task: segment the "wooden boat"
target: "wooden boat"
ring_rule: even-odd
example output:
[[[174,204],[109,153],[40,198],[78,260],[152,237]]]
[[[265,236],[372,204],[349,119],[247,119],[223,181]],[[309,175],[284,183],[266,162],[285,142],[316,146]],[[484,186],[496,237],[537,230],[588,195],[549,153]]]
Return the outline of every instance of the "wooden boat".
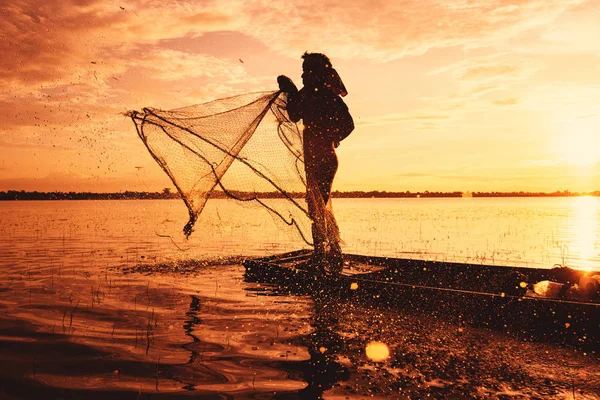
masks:
[[[332,277],[315,272],[310,262],[311,250],[301,250],[283,254],[244,260],[247,281],[275,284],[282,290],[297,294],[325,296],[346,301],[360,301],[379,306],[392,307],[418,312],[427,312],[443,318],[500,329],[536,340],[566,343],[600,352],[600,304],[597,293],[589,298],[579,296],[572,290],[583,276],[592,276],[600,273],[573,269],[564,267],[549,269],[484,265],[355,255],[346,253],[344,269],[339,276]],[[562,288],[554,297],[540,295],[532,289],[542,282]]]

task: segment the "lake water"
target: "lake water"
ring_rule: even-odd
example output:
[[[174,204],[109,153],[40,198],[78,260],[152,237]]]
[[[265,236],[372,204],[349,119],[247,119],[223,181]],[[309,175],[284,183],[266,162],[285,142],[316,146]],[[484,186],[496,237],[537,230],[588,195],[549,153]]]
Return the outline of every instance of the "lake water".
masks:
[[[334,199],[334,208],[344,242],[344,252],[360,254],[503,265],[531,266],[549,268],[556,264],[600,270],[600,197],[580,197],[575,198],[377,199]],[[187,211],[180,200],[152,201],[26,201],[4,202],[0,204],[0,238],[2,242],[0,266],[27,266],[31,268],[54,262],[80,265],[82,257],[90,265],[120,265],[142,260],[159,262],[178,259],[265,255],[307,247],[299,238],[274,221],[265,210],[238,206],[228,200],[210,200],[189,241],[180,232],[187,221]]]
[[[432,320],[357,308],[353,305],[335,305],[336,320],[323,324],[321,313],[330,306],[313,297],[279,292],[273,287],[246,282],[238,257],[268,255],[307,247],[300,239],[282,229],[265,211],[237,206],[228,200],[210,200],[189,241],[181,233],[188,212],[180,200],[152,201],[15,201],[0,204],[0,398],[147,398],[167,398],[192,392],[218,398],[273,398],[309,398],[313,396],[394,398],[404,387],[413,398],[431,393],[491,395],[512,394],[566,398],[576,377],[584,399],[600,389],[600,361],[580,352],[535,345],[473,328],[472,335]],[[551,268],[555,263],[600,271],[600,198],[375,199],[333,199],[346,253],[490,264]],[[373,338],[385,339],[395,355],[383,366],[368,363],[360,347]],[[345,348],[332,353],[321,340],[334,334],[343,338]],[[511,355],[496,359],[495,347],[504,346]],[[459,372],[460,379],[444,379],[450,370]],[[521,375],[506,374],[506,366],[519,369]],[[522,364],[524,353],[538,361]],[[184,272],[171,268],[179,263],[186,266]],[[480,366],[487,359],[487,372]]]

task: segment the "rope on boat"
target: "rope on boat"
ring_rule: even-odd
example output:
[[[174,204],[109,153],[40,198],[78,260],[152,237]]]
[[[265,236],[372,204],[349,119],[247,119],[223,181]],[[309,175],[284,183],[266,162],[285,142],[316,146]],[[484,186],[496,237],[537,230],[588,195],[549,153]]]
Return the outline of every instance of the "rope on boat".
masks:
[[[525,300],[532,301],[539,301],[560,304],[564,304],[582,306],[587,306],[600,308],[600,303],[588,302],[542,297],[520,296],[511,295],[506,293],[493,293],[470,290],[440,287],[405,283],[384,281],[365,278],[360,278],[355,275],[354,276],[342,275],[344,279],[360,282],[389,285],[414,289],[422,289],[472,295],[506,298],[521,301]],[[280,259],[278,261],[286,260],[301,259],[305,257],[305,254],[290,254],[291,257]],[[259,261],[259,262],[279,268],[287,268],[279,264],[268,261]],[[291,268],[296,271],[311,272],[297,268],[293,267]],[[561,264],[555,264],[554,266],[566,267]]]
[[[520,301],[525,300],[544,301],[563,304],[582,305],[600,307],[600,304],[591,302],[583,302],[539,297],[521,296],[517,296],[504,293],[493,293],[476,291],[460,289],[429,286],[425,285],[409,284],[397,282],[385,282],[372,279],[348,277],[348,279],[355,280],[359,282],[366,282],[410,288],[415,289],[422,289],[442,291],[464,294],[488,296],[489,297],[497,297],[514,299]]]
[[[346,276],[344,278],[352,281],[389,285],[414,289],[422,289],[447,292],[474,295],[478,295],[492,297],[496,297],[512,299],[520,301],[526,300],[531,301],[542,301],[560,304],[581,305],[585,306],[600,307],[600,303],[586,302],[582,302],[570,300],[547,298],[541,297],[517,296],[504,293],[494,293],[452,288],[447,288],[423,285],[384,281],[364,278],[360,278],[355,276]],[[273,265],[279,268],[286,268],[278,264],[270,262],[263,261],[263,263]],[[296,268],[292,270],[309,272],[304,270]]]

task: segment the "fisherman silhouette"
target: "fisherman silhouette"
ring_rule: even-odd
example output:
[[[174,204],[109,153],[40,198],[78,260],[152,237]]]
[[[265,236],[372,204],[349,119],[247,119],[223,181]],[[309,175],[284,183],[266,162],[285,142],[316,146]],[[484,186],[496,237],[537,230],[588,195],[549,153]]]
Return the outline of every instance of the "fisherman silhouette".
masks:
[[[282,75],[277,78],[280,90],[288,94],[287,111],[290,119],[294,122],[302,121],[304,126],[303,135],[303,145],[307,190],[306,195],[309,213],[312,220],[312,232],[314,247],[313,265],[329,273],[341,273],[343,262],[338,228],[329,206],[332,184],[339,165],[335,149],[354,129],[354,123],[346,105],[341,97],[347,95],[347,91],[341,79],[326,55],[319,53],[305,53],[303,57],[302,74],[303,87],[299,92],[291,79]]]

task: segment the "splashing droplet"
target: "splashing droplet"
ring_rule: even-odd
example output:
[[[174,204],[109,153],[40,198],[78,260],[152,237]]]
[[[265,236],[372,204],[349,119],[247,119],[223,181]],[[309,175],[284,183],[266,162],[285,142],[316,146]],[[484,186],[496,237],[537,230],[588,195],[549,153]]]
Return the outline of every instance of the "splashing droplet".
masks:
[[[356,282],[352,282],[350,286],[350,289],[353,290],[357,290],[358,288],[358,283]]]

